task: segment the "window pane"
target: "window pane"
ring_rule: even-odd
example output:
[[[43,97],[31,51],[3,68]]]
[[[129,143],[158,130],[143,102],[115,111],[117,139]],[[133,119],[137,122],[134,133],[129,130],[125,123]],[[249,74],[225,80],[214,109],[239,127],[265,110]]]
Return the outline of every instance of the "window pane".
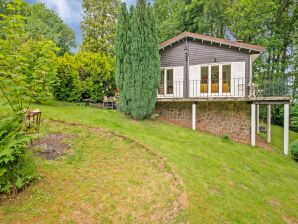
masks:
[[[211,66],[211,92],[214,93],[219,93],[219,66]]]
[[[208,93],[208,66],[204,66],[206,67],[201,67],[201,83],[200,90],[201,88],[201,93]]]
[[[160,85],[158,93],[159,94],[163,95],[164,93],[164,77],[165,71],[163,70],[161,70],[161,74]]]
[[[173,80],[173,69],[169,69],[168,71],[167,69],[167,94],[173,94],[173,83],[174,85]]]
[[[225,93],[230,93],[231,85],[231,65],[223,65],[223,83],[222,92]]]

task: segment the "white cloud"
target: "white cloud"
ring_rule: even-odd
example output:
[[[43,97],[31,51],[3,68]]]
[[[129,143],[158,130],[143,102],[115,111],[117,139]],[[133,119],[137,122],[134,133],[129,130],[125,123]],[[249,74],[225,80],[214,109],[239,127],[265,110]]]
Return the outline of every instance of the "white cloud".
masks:
[[[36,0],[39,2],[45,3],[48,8],[52,9],[57,12],[60,17],[68,24],[79,24],[82,18],[82,4],[81,0]]]

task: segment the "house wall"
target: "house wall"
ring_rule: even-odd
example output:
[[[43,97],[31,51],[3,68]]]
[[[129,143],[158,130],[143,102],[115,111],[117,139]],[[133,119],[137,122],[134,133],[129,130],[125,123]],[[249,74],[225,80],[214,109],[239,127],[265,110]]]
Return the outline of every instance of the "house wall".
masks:
[[[250,143],[250,115],[249,104],[245,102],[197,102],[196,119],[197,126],[197,130],[208,132],[215,135],[220,136],[228,135],[232,140],[243,143]],[[159,102],[156,106],[156,113],[158,113],[161,119],[186,127],[191,128],[192,106],[192,102]]]
[[[176,66],[174,67],[183,66],[184,70],[184,75],[183,86],[184,84],[183,91],[183,96],[186,97],[187,91],[187,84],[186,79],[188,71],[187,70],[187,64],[186,55],[184,50],[186,46],[184,45],[187,43],[183,40],[184,41],[180,41],[178,44],[174,44],[172,47],[164,48],[166,49],[160,51],[160,59],[161,67],[169,67]]]
[[[239,48],[230,48],[225,46],[221,46],[221,47],[217,44],[210,45],[210,43],[203,42],[188,39],[187,42],[183,40],[170,46],[160,50],[161,63],[161,67],[184,66],[184,96],[187,97],[188,89],[188,80],[189,76],[188,71],[188,63],[189,63],[189,66],[202,64],[215,63],[214,59],[216,58],[216,62],[220,63],[223,62],[238,62],[245,61],[245,83],[247,87],[250,79],[250,54],[247,52],[239,51]],[[187,58],[185,52],[185,48],[189,49],[189,62],[187,63]],[[248,91],[245,92],[248,94]]]

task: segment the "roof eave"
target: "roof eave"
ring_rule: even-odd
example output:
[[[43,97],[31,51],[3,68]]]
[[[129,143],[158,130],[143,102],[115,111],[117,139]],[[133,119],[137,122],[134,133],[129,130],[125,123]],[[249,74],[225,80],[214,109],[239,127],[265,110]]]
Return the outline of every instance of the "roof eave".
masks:
[[[231,47],[232,46],[240,49],[244,49],[249,50],[249,54],[252,51],[258,52],[260,55],[264,53],[265,52],[265,48],[258,46],[258,48],[251,47],[247,47],[242,45],[236,45],[232,43],[229,43],[220,41],[216,41],[205,38],[199,38],[192,35],[188,35],[188,32],[185,32],[168,40],[160,44],[160,50],[164,50],[165,47],[171,46],[175,43],[185,38],[190,38],[198,40],[207,41],[207,42],[216,43],[220,44],[220,48],[223,45]]]

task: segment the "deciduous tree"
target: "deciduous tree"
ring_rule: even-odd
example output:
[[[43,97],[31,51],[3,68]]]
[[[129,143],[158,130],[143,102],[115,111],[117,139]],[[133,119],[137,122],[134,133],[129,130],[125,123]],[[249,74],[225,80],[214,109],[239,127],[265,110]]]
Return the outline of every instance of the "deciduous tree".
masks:
[[[29,4],[26,11],[26,22],[25,29],[31,38],[38,40],[43,38],[49,40],[53,41],[60,49],[58,53],[60,56],[67,52],[70,52],[71,49],[76,47],[76,42],[75,35],[74,31],[67,26],[63,21],[54,11],[47,8],[44,4],[40,3],[35,3],[33,4]]]
[[[112,54],[114,54],[114,50],[113,48],[115,36],[116,28],[116,19],[118,15],[118,12],[121,1],[119,0],[83,0],[83,4],[84,14],[83,20],[81,24],[83,35],[83,44],[82,48],[86,51],[90,51],[95,53],[102,52]]]

